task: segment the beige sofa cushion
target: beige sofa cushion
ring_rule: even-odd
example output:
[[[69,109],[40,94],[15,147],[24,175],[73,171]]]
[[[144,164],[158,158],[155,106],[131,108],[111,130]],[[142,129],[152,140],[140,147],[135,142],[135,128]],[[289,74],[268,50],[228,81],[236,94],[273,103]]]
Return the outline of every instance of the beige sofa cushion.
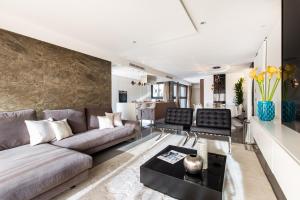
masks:
[[[61,140],[68,137],[73,136],[72,130],[71,129],[67,121],[67,119],[63,119],[65,120],[58,121],[54,121],[50,122],[50,126],[55,136],[57,141]]]
[[[106,117],[110,118],[113,122],[113,125],[117,127],[119,127],[124,126],[122,122],[121,116],[122,114],[121,112],[111,113],[109,113],[105,112]],[[100,127],[101,129],[101,126]]]
[[[118,127],[109,129],[102,129],[104,130],[96,129],[90,130],[84,133],[77,134],[73,136],[60,141],[55,141],[51,143],[53,144],[62,147],[72,149],[77,151],[84,152],[90,149],[113,141],[122,138],[135,134],[134,130],[135,131],[133,126],[126,126],[122,127]]]
[[[113,118],[108,116],[98,116],[97,119],[98,117],[99,125],[99,129],[101,130],[103,129],[107,129],[114,128],[113,122]]]
[[[58,110],[44,110],[43,113],[43,119],[53,118],[55,122],[56,121],[66,119],[72,130],[72,131],[74,134],[83,132],[87,130],[86,117],[85,113],[85,109],[62,109]]]
[[[47,143],[51,141],[55,140],[55,136],[50,126],[50,121],[52,121],[51,117],[47,120],[41,120],[37,121],[33,120],[25,120],[25,122],[28,132],[30,136],[30,145],[32,146],[43,143]]]
[[[110,106],[105,106],[103,107],[90,107],[86,108],[86,112],[87,122],[88,130],[94,129],[98,129],[99,127],[99,122],[97,116],[104,116],[105,114],[105,112],[112,112],[112,110]]]

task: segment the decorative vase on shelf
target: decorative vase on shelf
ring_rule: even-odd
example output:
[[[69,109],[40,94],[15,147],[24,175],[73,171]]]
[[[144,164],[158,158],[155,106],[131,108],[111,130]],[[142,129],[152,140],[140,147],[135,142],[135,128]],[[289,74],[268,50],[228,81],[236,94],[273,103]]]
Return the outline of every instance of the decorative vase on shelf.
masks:
[[[263,121],[270,121],[274,119],[275,115],[275,106],[272,100],[273,100],[274,95],[279,83],[280,83],[281,77],[281,67],[267,66],[265,71],[257,72],[257,67],[252,69],[249,74],[252,79],[256,81],[258,86],[261,97],[262,100],[257,102],[257,114],[260,120]],[[275,81],[274,79],[275,76]]]
[[[203,160],[200,156],[195,154],[192,154],[185,157],[183,163],[184,163],[184,167],[187,173],[190,174],[194,175],[199,174],[201,173],[203,165]]]
[[[283,102],[282,100],[282,121],[285,122],[291,122],[295,120],[296,118],[296,106],[294,102],[292,101],[288,101],[284,100]]]
[[[238,115],[242,115],[243,109],[243,104],[239,104],[241,105],[238,105]]]
[[[274,119],[275,115],[275,106],[273,102],[271,101],[258,101],[257,104],[257,114],[260,120],[263,121],[272,121]]]

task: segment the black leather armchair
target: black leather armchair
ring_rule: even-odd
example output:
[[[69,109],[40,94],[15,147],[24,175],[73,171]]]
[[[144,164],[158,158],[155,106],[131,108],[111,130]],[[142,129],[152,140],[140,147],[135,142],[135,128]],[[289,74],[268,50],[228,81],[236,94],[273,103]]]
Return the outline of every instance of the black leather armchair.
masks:
[[[230,109],[199,109],[197,110],[196,119],[196,126],[192,126],[190,131],[197,134],[206,134],[210,135],[228,137],[229,151],[231,154],[231,113]]]
[[[166,129],[167,130],[185,132],[187,136],[185,141],[183,145],[185,145],[188,140],[189,140],[189,136],[190,128],[192,124],[193,116],[193,109],[189,108],[168,108],[165,116],[164,122],[160,122],[155,123],[155,127],[161,129],[162,133],[160,135],[157,140],[160,139]]]

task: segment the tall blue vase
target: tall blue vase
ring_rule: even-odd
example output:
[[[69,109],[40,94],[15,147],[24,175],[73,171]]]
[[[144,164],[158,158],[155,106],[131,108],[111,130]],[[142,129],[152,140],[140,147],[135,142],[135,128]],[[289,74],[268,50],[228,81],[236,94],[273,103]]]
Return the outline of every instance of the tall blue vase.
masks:
[[[273,102],[271,101],[258,101],[257,104],[257,114],[260,120],[265,121],[270,121],[274,119],[275,115],[275,106]]]

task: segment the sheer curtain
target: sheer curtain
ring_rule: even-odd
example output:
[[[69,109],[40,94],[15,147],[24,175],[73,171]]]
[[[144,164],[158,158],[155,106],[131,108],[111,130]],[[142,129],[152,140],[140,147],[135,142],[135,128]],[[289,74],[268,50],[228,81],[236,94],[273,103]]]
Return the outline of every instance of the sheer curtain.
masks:
[[[164,84],[163,95],[163,100],[167,102],[170,100],[170,86],[169,82],[165,82]]]
[[[192,99],[192,86],[190,85],[188,86],[187,87],[187,108],[191,108],[192,106],[192,101],[191,103]]]
[[[177,85],[176,90],[177,88],[176,95],[176,104],[179,109],[180,106],[179,97],[180,91],[180,87],[178,82],[177,81]]]

